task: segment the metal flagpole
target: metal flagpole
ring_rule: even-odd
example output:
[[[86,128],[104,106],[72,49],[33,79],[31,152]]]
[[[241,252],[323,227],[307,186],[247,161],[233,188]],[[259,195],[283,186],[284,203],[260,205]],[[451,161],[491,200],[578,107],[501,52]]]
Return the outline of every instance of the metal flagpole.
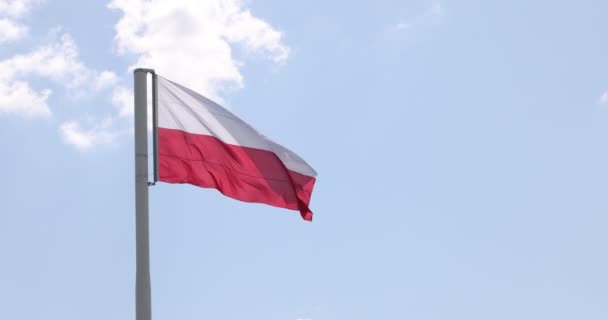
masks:
[[[152,73],[154,76],[154,71],[147,69],[136,69],[134,72],[134,125],[135,147],[135,193],[136,215],[136,320],[151,320],[151,292],[150,279],[149,244],[148,191],[149,184],[148,180],[147,107],[147,73]]]

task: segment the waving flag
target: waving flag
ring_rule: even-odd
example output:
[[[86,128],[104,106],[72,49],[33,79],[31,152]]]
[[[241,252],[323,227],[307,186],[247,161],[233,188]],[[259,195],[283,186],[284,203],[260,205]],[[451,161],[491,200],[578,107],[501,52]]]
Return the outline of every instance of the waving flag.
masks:
[[[157,80],[158,136],[158,145],[159,177],[160,181],[171,183],[184,183],[206,188],[215,188],[228,197],[248,202],[256,202],[299,211],[304,220],[312,220],[312,213],[308,206],[315,181],[316,171],[295,153],[265,137],[248,124],[218,104],[183,86],[158,76]]]

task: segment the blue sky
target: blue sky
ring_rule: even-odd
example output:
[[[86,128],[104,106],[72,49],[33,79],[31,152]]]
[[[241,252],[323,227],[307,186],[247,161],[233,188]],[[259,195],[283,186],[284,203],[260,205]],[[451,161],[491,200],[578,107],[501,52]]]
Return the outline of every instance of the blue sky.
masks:
[[[174,80],[217,99],[268,136],[296,151],[320,173],[311,204],[316,220],[307,224],[297,212],[227,199],[215,191],[186,186],[159,184],[150,190],[151,248],[154,319],[244,319],[285,320],[376,319],[608,319],[607,193],[608,189],[608,46],[605,39],[607,3],[603,1],[299,1],[157,1],[142,8],[142,1],[89,1],[0,1],[0,144],[3,148],[0,175],[0,319],[134,319],[134,206],[132,117],[130,113],[131,67],[149,67]]]

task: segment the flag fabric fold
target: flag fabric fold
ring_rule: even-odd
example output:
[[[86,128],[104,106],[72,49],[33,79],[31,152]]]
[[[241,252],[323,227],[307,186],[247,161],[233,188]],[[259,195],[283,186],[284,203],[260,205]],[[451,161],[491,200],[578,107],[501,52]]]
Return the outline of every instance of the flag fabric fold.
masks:
[[[205,188],[215,188],[228,197],[247,202],[262,203],[287,209],[298,210],[304,219],[310,221],[313,215],[308,206],[317,175],[313,168],[295,153],[265,137],[248,124],[218,104],[187,88],[157,75],[158,142],[159,179],[164,182],[190,184]]]

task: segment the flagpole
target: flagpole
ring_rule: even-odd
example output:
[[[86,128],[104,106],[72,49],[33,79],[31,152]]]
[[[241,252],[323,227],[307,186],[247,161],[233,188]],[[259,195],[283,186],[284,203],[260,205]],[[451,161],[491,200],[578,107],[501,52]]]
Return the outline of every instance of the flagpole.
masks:
[[[135,147],[135,194],[136,216],[136,320],[151,320],[151,296],[150,273],[149,243],[148,188],[148,148],[147,137],[148,133],[147,128],[147,73],[154,71],[147,69],[134,69],[134,125]]]

